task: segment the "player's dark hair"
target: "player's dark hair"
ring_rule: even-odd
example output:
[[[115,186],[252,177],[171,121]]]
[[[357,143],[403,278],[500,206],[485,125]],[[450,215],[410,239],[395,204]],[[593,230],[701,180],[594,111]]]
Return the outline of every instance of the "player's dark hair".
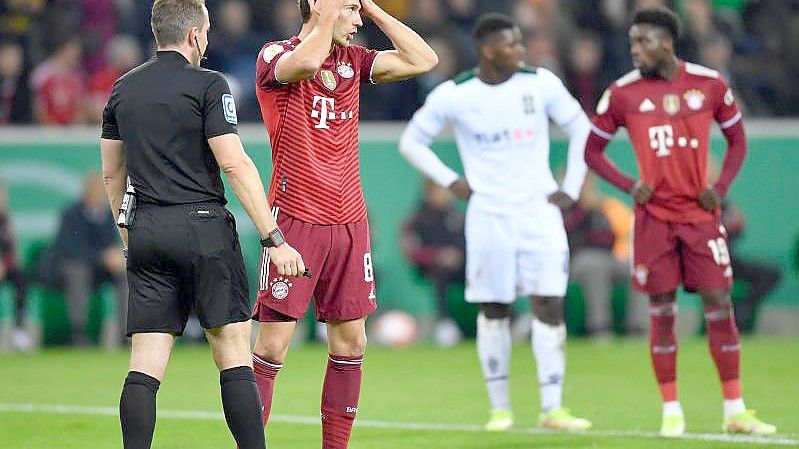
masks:
[[[311,17],[311,9],[310,5],[309,0],[298,0],[298,7],[299,7],[303,23],[307,23]]]
[[[676,41],[681,36],[681,23],[676,13],[665,7],[655,7],[637,10],[633,19],[633,24],[646,24],[656,26],[664,29],[671,35],[672,39]]]
[[[478,20],[473,29],[472,34],[475,40],[478,44],[482,44],[489,37],[495,33],[503,30],[515,28],[517,25],[510,17],[503,14],[495,13],[488,13],[481,16]]]

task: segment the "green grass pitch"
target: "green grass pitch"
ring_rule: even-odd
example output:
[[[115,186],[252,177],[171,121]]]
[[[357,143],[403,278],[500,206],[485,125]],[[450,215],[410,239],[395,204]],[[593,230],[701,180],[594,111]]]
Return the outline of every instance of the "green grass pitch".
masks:
[[[359,416],[350,447],[356,449],[443,448],[485,449],[580,448],[766,448],[799,447],[799,346],[795,340],[756,338],[743,341],[743,385],[748,407],[759,409],[761,418],[778,425],[780,434],[769,438],[727,438],[720,433],[721,401],[717,379],[703,338],[682,341],[679,356],[679,385],[689,433],[685,439],[662,439],[653,435],[659,426],[660,406],[644,340],[623,340],[601,345],[578,339],[569,341],[565,402],[577,414],[593,420],[594,430],[580,435],[543,432],[535,428],[538,403],[534,364],[529,345],[514,346],[511,377],[511,392],[517,427],[509,433],[489,434],[479,430],[487,416],[488,404],[472,343],[446,350],[424,345],[401,349],[370,347],[366,358]],[[0,355],[0,448],[19,449],[121,448],[121,438],[116,409],[127,362],[127,352],[105,353],[95,351],[55,349],[32,355]],[[235,448],[221,415],[218,376],[205,346],[178,346],[158,396],[159,417],[153,447],[160,449]],[[315,345],[293,347],[278,380],[272,421],[267,434],[270,449],[320,448],[319,398],[326,357],[325,347]]]

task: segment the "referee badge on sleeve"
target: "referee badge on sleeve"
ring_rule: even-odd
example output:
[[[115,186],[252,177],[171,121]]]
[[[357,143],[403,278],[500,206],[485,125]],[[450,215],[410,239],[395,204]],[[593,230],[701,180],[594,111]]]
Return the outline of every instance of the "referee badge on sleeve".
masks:
[[[222,104],[224,113],[224,117],[227,122],[236,126],[238,122],[234,97],[230,94],[226,93],[222,95]]]

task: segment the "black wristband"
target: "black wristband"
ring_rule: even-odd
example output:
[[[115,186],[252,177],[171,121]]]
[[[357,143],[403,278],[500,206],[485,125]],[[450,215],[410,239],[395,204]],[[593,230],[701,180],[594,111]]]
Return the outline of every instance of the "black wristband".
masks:
[[[270,232],[267,237],[261,239],[260,241],[262,246],[268,248],[277,247],[285,243],[285,238],[280,228],[276,228],[276,229]]]

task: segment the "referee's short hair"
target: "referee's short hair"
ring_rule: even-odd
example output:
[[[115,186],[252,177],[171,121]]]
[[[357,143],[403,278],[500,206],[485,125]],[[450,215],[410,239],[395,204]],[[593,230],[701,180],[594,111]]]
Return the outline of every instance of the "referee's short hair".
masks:
[[[195,26],[202,27],[205,19],[205,0],[156,0],[153,5],[151,13],[151,26],[157,45],[161,47],[180,44],[186,35],[188,29]]]
[[[640,24],[644,24],[656,26],[661,28],[668,32],[675,41],[681,36],[681,24],[677,15],[671,10],[665,7],[654,7],[637,10],[632,21],[633,25]]]

